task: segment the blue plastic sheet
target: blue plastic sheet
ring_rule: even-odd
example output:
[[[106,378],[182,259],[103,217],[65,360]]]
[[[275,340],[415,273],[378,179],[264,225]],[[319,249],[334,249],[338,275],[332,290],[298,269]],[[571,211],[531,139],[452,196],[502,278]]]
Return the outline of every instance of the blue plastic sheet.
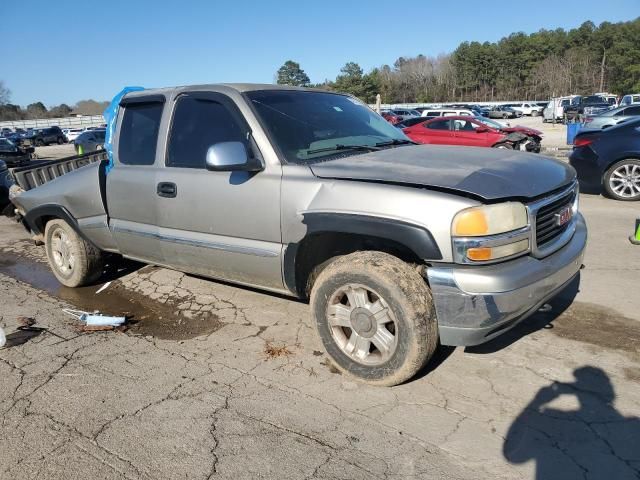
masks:
[[[118,116],[119,103],[126,94],[130,92],[144,90],[144,87],[134,86],[127,86],[121,90],[118,94],[115,95],[109,105],[103,113],[107,127],[106,130],[104,148],[108,155],[108,164],[106,168],[106,173],[108,174],[114,163],[113,154],[112,139],[115,134],[117,116]]]

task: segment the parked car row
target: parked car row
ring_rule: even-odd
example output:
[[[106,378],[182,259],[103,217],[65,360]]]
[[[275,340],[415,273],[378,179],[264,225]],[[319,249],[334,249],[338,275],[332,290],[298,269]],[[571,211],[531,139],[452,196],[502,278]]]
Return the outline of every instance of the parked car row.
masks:
[[[82,128],[68,128],[62,129],[58,126],[54,126],[38,128],[17,128],[13,130],[7,126],[0,129],[0,137],[6,138],[10,140],[15,144],[19,144],[37,146],[44,146],[54,144],[72,143],[81,133],[96,129],[104,129],[106,125],[98,127],[95,126]]]
[[[551,99],[543,110],[543,122],[558,121],[584,121],[586,117],[592,117],[614,109],[618,108],[618,96],[608,93],[597,93],[587,96],[576,95],[554,98]],[[633,94],[629,95],[625,95],[620,102],[619,106],[628,106],[636,103],[640,104],[640,94]]]
[[[43,146],[55,143],[60,144],[66,143],[66,139],[60,127],[54,126],[41,128],[16,129],[14,132],[7,128],[3,129],[3,137],[12,141],[13,143],[28,146]]]

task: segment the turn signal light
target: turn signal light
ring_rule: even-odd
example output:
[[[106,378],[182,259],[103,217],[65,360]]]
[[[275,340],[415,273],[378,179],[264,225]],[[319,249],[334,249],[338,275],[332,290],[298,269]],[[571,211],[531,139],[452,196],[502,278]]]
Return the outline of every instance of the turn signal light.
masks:
[[[498,259],[508,257],[528,251],[529,247],[529,239],[525,239],[513,243],[491,247],[477,247],[467,248],[466,255],[469,260],[476,261],[485,261]]]
[[[492,259],[492,249],[488,247],[482,247],[480,248],[471,248],[467,250],[467,256],[470,260],[477,261],[484,261]]]

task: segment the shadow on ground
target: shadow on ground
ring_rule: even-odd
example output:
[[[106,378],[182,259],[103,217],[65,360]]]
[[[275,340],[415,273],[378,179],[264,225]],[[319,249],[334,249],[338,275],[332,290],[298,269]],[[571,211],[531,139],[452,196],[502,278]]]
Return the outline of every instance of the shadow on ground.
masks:
[[[554,382],[540,389],[528,405],[524,408],[511,425],[504,442],[503,455],[510,463],[519,464],[535,461],[536,480],[547,480],[585,478],[601,479],[606,478],[620,480],[640,478],[640,420],[636,417],[625,417],[614,408],[615,392],[610,379],[603,370],[592,366],[585,366],[574,370],[575,381],[570,383]],[[577,401],[578,409],[565,408],[568,399]]]

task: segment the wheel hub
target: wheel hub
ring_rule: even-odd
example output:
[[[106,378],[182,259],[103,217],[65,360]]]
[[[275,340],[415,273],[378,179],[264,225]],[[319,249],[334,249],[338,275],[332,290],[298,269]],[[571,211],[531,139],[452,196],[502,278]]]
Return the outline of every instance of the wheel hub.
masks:
[[[394,353],[396,348],[398,339],[397,334],[398,324],[395,317],[388,304],[380,295],[368,287],[358,284],[347,284],[337,290],[329,300],[327,308],[327,315],[331,333],[334,340],[343,353],[359,363],[367,365],[381,365],[388,361]]]
[[[353,330],[362,337],[369,338],[373,337],[377,330],[377,323],[370,311],[364,308],[355,308],[351,314],[350,320]]]

